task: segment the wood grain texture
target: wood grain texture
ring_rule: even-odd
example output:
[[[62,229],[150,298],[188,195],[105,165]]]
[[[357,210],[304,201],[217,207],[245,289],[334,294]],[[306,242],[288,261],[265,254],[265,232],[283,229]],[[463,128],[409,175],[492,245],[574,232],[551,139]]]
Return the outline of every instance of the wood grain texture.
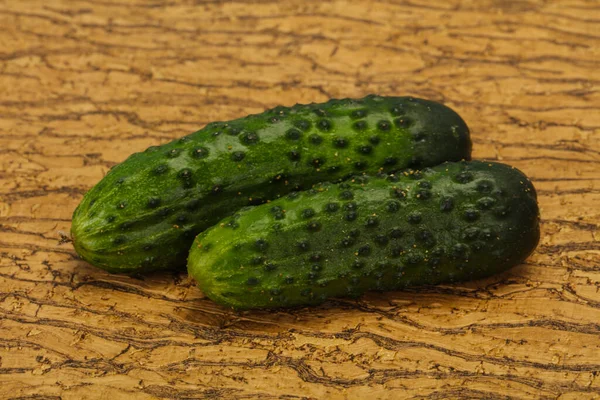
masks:
[[[488,0],[478,1],[382,0],[366,1],[188,0],[0,1],[0,399],[448,399],[600,399],[600,72],[600,6],[596,0]],[[543,222],[541,245],[525,264],[485,281],[420,290],[368,295],[358,301],[332,301],[321,307],[273,313],[227,311],[206,299],[184,272],[159,273],[139,278],[111,275],[78,260],[70,244],[61,239],[70,229],[70,215],[84,193],[114,165],[133,152],[183,136],[211,121],[231,119],[278,105],[323,101],[331,97],[360,97],[369,93],[419,96],[447,103],[462,115],[473,131],[474,157],[505,161],[525,171],[538,189]]]

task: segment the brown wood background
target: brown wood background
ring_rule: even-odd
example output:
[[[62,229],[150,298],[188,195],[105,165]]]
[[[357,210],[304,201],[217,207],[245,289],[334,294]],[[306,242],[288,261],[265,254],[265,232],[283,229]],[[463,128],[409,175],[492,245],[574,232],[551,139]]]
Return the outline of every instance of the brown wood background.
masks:
[[[234,0],[30,1],[0,0],[0,397],[20,399],[449,399],[600,399],[600,91],[600,3],[594,0],[551,1],[533,0],[432,1],[428,0],[322,1]],[[60,240],[70,229],[70,215],[84,193],[114,165],[133,153],[187,134],[214,120],[232,119],[281,104],[320,101],[333,97],[360,97],[369,93],[420,96],[447,103],[463,116],[472,129],[475,157],[500,160],[526,171],[538,189],[543,221],[541,246],[526,263],[490,280],[418,291],[368,295],[359,301],[339,300],[317,308],[278,312],[229,312],[205,298],[183,272],[158,273],[139,279],[108,274],[78,260],[70,244]]]

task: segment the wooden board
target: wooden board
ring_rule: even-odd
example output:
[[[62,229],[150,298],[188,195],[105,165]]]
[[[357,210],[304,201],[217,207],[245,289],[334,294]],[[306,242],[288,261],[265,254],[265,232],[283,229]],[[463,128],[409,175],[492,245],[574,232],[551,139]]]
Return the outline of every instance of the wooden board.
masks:
[[[28,399],[366,399],[508,399],[600,399],[600,111],[600,7],[597,1],[490,0],[474,1],[388,0],[369,1],[183,0],[161,1],[0,0],[0,398]],[[231,119],[279,105],[323,101],[331,97],[360,97],[369,93],[418,96],[445,102],[464,117],[473,131],[474,157],[505,161],[525,171],[537,186],[543,221],[541,244],[527,263],[499,276],[484,281],[425,290],[368,295],[358,301],[340,300],[316,308],[277,312],[230,312],[208,301],[183,272],[158,273],[138,279],[108,274],[77,259],[71,245],[60,238],[69,232],[71,213],[85,192],[114,165],[133,153],[187,134],[214,120]]]

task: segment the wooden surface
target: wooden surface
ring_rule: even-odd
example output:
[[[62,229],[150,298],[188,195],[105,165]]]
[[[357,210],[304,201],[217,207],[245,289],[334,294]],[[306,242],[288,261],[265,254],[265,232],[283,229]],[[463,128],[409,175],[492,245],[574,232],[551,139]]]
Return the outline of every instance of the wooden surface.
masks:
[[[448,1],[412,0],[353,1],[143,1],[28,1],[0,0],[0,398],[28,399],[447,399],[583,399],[600,398],[600,145],[600,4],[595,0],[552,1],[518,0]],[[360,97],[369,93],[418,96],[446,102],[463,116],[473,131],[474,157],[500,160],[514,165],[530,175],[538,190],[543,222],[541,245],[526,264],[486,281],[423,290],[369,295],[358,301],[340,300],[316,308],[274,313],[258,312],[232,313],[206,299],[184,272],[159,273],[139,279],[107,274],[77,259],[71,245],[60,238],[69,232],[71,213],[85,192],[113,166],[131,153],[187,134],[214,120],[232,119],[281,104],[320,101],[333,97]]]

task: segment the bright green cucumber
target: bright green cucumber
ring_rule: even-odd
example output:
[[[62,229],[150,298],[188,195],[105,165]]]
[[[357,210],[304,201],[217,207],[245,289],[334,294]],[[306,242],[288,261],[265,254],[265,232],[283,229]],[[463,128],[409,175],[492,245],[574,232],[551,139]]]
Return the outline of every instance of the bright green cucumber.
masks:
[[[317,304],[331,297],[357,296],[368,290],[393,290],[412,285],[427,285],[482,278],[507,269],[523,261],[535,248],[539,239],[539,216],[535,190],[528,178],[519,171],[504,164],[474,161],[441,164],[430,169],[400,173],[389,177],[359,178],[339,184],[320,184],[308,191],[292,194],[267,204],[246,208],[199,234],[192,246],[188,262],[188,270],[208,297],[221,304],[235,308],[263,308]]]
[[[191,243],[197,234],[243,206],[260,204],[295,190],[300,190],[318,182],[339,180],[359,171],[371,174],[403,168],[435,165],[444,161],[470,159],[471,143],[467,126],[455,112],[441,104],[416,98],[370,96],[359,100],[332,100],[326,103],[274,108],[263,113],[227,122],[216,122],[193,134],[159,147],[152,147],[141,153],[134,154],[109,172],[105,178],[87,193],[74,214],[71,232],[75,248],[82,258],[99,267],[115,272],[136,272],[184,265]]]

